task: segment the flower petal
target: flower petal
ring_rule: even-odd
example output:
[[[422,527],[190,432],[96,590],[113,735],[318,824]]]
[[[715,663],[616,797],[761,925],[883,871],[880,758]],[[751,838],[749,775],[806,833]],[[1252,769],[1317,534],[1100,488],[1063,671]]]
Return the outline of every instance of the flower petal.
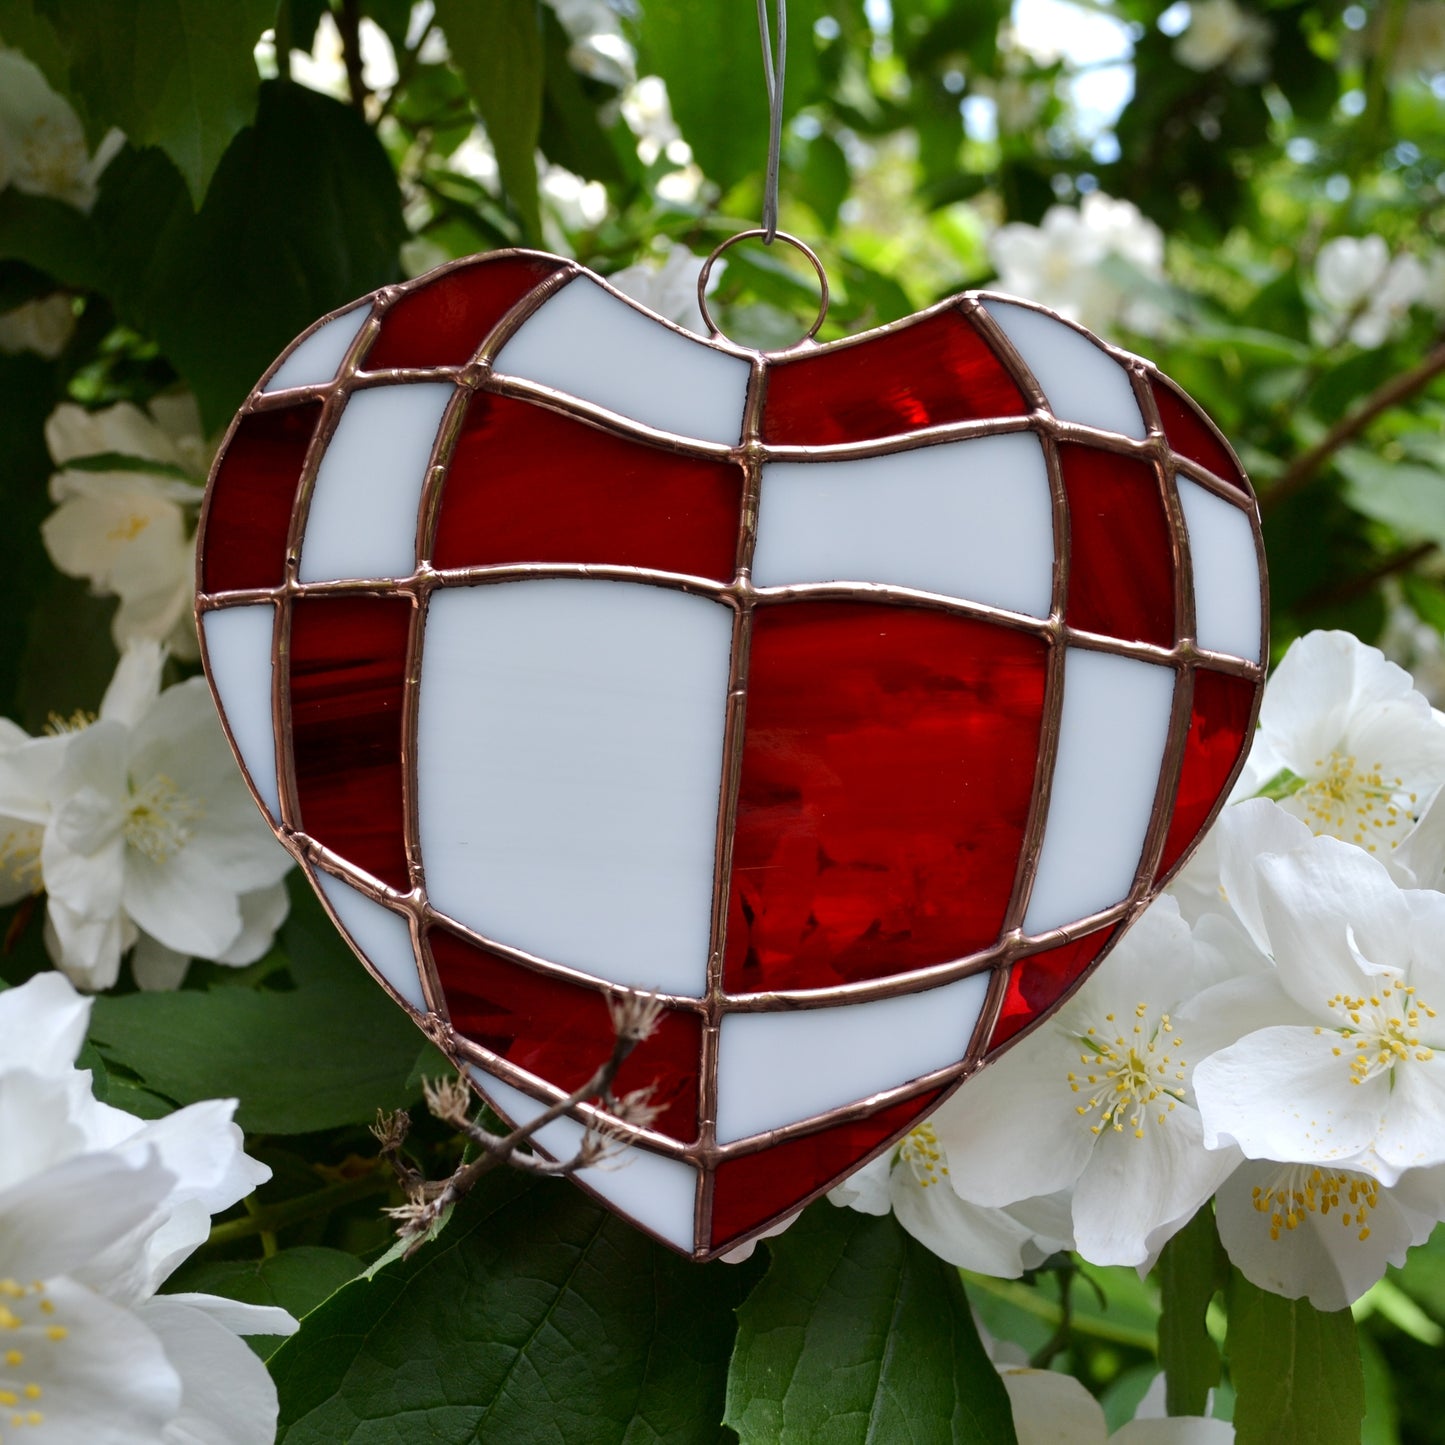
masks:
[[[279,1412],[276,1388],[262,1362],[241,1339],[226,1329],[209,1314],[191,1304],[161,1296],[138,1307],[135,1314],[162,1342],[169,1362],[181,1378],[181,1408],[160,1438],[162,1445],[273,1445]]]
[[[41,972],[22,985],[0,992],[0,1036],[5,1039],[4,1070],[27,1069],[43,1076],[69,1075],[85,1038],[92,1002],[78,994],[61,973]]]
[[[1251,1161],[1242,1166],[1216,1195],[1216,1217],[1220,1238],[1232,1262],[1256,1286],[1291,1299],[1305,1298],[1321,1311],[1347,1308],[1382,1277],[1388,1264],[1403,1265],[1408,1247],[1428,1238],[1436,1219],[1412,1208],[1392,1190],[1355,1171],[1321,1171],[1318,1166],[1281,1165],[1270,1161]],[[1326,1211],[1318,1206],[1326,1189],[1340,1200]]]
[[[1205,1150],[1198,1115],[1189,1106],[1179,1105],[1172,1112],[1143,1121],[1140,1138],[1126,1126],[1123,1133],[1105,1130],[1072,1196],[1076,1248],[1085,1259],[1100,1265],[1138,1265],[1158,1250],[1170,1234],[1184,1225],[1237,1165],[1239,1156],[1232,1150]]]
[[[1247,1157],[1304,1162],[1341,1161],[1359,1154],[1374,1143],[1390,1091],[1389,1078],[1384,1074],[1356,1085],[1338,1034],[1297,1026],[1277,1026],[1259,1030],[1195,1065],[1193,1085],[1203,1126],[1205,1146],[1213,1150],[1235,1142]]]
[[[1053,1371],[1009,1368],[999,1371],[1009,1397],[1018,1445],[1107,1445],[1107,1428],[1102,1408],[1085,1387],[1073,1376]]]

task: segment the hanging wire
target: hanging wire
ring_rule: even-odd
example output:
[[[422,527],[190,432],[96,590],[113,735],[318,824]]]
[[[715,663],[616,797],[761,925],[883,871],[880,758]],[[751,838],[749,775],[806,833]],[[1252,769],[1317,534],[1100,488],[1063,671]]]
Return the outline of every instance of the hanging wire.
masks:
[[[776,30],[776,49],[771,35],[767,11],[767,0],[757,0],[758,21],[764,61],[770,119],[768,161],[762,215],[762,238],[765,245],[771,244],[777,235],[778,226],[779,183],[786,53],[786,0],[775,0]]]

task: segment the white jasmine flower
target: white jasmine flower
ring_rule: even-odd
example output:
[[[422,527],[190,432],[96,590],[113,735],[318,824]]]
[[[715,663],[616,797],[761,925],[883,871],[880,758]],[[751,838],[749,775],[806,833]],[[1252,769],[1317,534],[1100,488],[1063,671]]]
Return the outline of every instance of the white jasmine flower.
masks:
[[[1242,84],[1263,80],[1270,71],[1269,49],[1273,35],[1272,27],[1261,16],[1244,10],[1232,0],[1194,0],[1190,7],[1189,25],[1173,46],[1174,57],[1186,67],[1202,72],[1224,66],[1230,78]]]
[[[0,353],[13,354],[29,351],[48,359],[54,359],[64,350],[74,331],[76,319],[71,297],[58,292],[23,304],[0,315]]]
[[[1318,631],[1294,641],[1270,680],[1261,709],[1259,730],[1234,796],[1246,797],[1263,790],[1315,831],[1353,843],[1372,852],[1389,853],[1407,837],[1422,805],[1445,781],[1445,731],[1426,699],[1414,690],[1409,674],[1348,633]]]
[[[191,956],[238,964],[260,957],[286,910],[279,884],[290,863],[254,809],[232,758],[203,680],[194,678],[161,692],[162,650],[151,643],[135,645],[123,655],[96,719],[76,718],[65,732],[0,748],[0,829],[11,824],[12,874],[21,885],[34,886],[34,849],[38,832],[39,879],[47,894],[46,941],[53,958],[72,980],[92,989],[109,987],[116,979],[122,954],[143,934],[149,940],[138,956],[138,981],[147,986],[175,986]]]
[[[1328,345],[1339,341],[1341,328],[1352,343],[1365,349],[1378,348],[1403,327],[1411,307],[1426,298],[1430,279],[1421,261],[1406,252],[1392,259],[1385,238],[1374,234],[1360,238],[1339,236],[1322,245],[1316,258],[1315,287],[1324,310],[1315,327],[1315,339]]]
[[[110,1445],[185,1445],[224,1439],[230,1445],[270,1445],[277,1424],[277,1395],[264,1367],[239,1335],[293,1333],[297,1324],[285,1311],[196,1294],[157,1295],[158,1286],[208,1237],[212,1213],[228,1208],[271,1175],[243,1153],[241,1132],[230,1122],[236,1101],[203,1102],[150,1124],[94,1100],[89,1073],[72,1067],[86,1028],[90,1006],[57,974],[44,974],[0,995],[0,1110],[6,1146],[0,1165],[0,1402],[22,1433],[35,1426],[37,1440],[104,1440]]]
[[[1073,1230],[1078,1252],[1095,1263],[1137,1265],[1149,1261],[1234,1168],[1240,1156],[1231,1149],[1206,1150],[1192,1086],[1193,1063],[1200,1056],[1189,1002],[1205,988],[1241,972],[1241,964],[1196,939],[1167,895],[1145,913],[1102,967],[1061,1010],[944,1104],[932,1121],[948,1158],[950,1183],[963,1199],[994,1208],[1071,1189]]]
[[[639,78],[621,100],[621,114],[638,141],[638,155],[645,165],[652,165],[672,143],[681,139],[681,133],[673,118],[666,86],[661,77],[650,75]]]
[[[330,12],[323,9],[310,52],[293,49],[290,58],[290,77],[310,88],[344,101],[351,99],[341,34]],[[363,83],[369,92],[385,94],[396,85],[398,73],[394,50],[384,30],[368,17],[362,17],[357,28]]]
[[[588,181],[559,165],[546,165],[541,177],[540,193],[548,205],[548,221],[561,228],[562,234],[555,237],[558,249],[565,249],[565,234],[594,228],[605,218],[608,207],[608,198],[605,186],[596,181]]]
[[[48,85],[38,68],[16,51],[0,48],[0,179],[27,193],[56,198],[88,211],[95,201],[97,177],[122,143],[118,133],[111,133],[92,158],[86,143],[83,127],[71,106]]]
[[[1199,1010],[1234,1008],[1240,1023],[1237,1040],[1198,1062],[1194,1084],[1208,1148],[1235,1145],[1249,1158],[1351,1169],[1392,1185],[1407,1171],[1445,1163],[1445,1031],[1434,1005],[1445,996],[1445,958],[1439,943],[1445,928],[1445,893],[1400,888],[1380,861],[1334,837],[1310,837],[1291,851],[1258,859],[1255,897],[1230,896],[1252,932],[1264,939],[1276,970],[1250,997],[1219,988],[1199,999]]]
[[[931,1120],[913,1128],[896,1148],[879,1156],[828,1193],[829,1202],[875,1216],[894,1212],[903,1228],[934,1253],[953,1265],[996,1277],[1016,1278],[1057,1252],[1072,1247],[1068,1201],[1062,1196],[1020,1202],[1007,1208],[982,1207],[964,1200],[950,1185],[950,1166]]]
[[[1160,313],[1105,275],[1101,267],[1112,256],[1152,280],[1163,280],[1163,233],[1130,203],[1095,192],[1085,197],[1079,208],[1062,205],[1050,207],[1038,227],[1016,222],[1002,226],[988,239],[989,256],[999,274],[999,288],[1047,306],[1094,331],[1104,331],[1117,322],[1145,332],[1159,329]]]
[[[1347,1308],[1383,1276],[1388,1265],[1403,1266],[1408,1249],[1429,1239],[1445,1203],[1445,1169],[1411,1170],[1392,1188],[1357,1170],[1321,1164],[1284,1164],[1262,1160],[1245,1162],[1220,1188],[1214,1203],[1219,1236],[1232,1262],[1256,1286],[1288,1298],[1306,1298],[1317,1308],[1329,1311]]]
[[[1074,1376],[1054,1371],[1005,1366],[998,1370],[1009,1397],[1018,1445],[1227,1445],[1234,1440],[1234,1427],[1227,1421],[1198,1417],[1135,1418],[1110,1435],[1101,1405]]]
[[[706,329],[697,303],[697,283],[703,261],[683,246],[669,242],[660,257],[641,260],[610,275],[608,281],[620,291],[660,315],[694,332],[705,334]],[[718,260],[709,276],[707,294],[712,296],[727,265],[725,260]]]
[[[579,72],[618,88],[631,84],[636,79],[636,59],[632,48],[624,36],[617,11],[605,0],[547,0],[572,42],[568,56],[569,64]]]
[[[194,537],[191,524],[199,507],[208,460],[194,399],[187,397],[157,397],[146,412],[126,402],[91,413],[72,403],[61,404],[47,421],[46,436],[52,458],[61,469],[51,477],[50,494],[57,507],[42,523],[42,536],[53,563],[65,574],[87,578],[98,593],[120,597],[112,628],[118,647],[140,638],[166,642],[179,657],[198,655],[191,606],[194,583]],[[80,459],[120,456],[158,464],[155,470],[93,470],[66,465]]]

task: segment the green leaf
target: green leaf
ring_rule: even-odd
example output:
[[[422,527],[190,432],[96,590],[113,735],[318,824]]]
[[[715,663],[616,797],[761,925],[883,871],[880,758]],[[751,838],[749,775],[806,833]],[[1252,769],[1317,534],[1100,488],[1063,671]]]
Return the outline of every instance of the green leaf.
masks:
[[[1305,786],[1306,780],[1286,767],[1280,769],[1261,785],[1253,797],[1279,801],[1298,793]]]
[[[421,1041],[415,1026],[367,974],[324,915],[310,887],[298,872],[291,875],[292,914],[280,934],[297,986],[290,991],[230,987],[96,998],[90,1033],[106,1061],[131,1069],[144,1087],[182,1104],[219,1096],[239,1096],[238,1122],[246,1131],[293,1134],[370,1121],[378,1108],[398,1108],[414,1102],[418,1090],[409,1084]]]
[[[0,192],[0,258],[24,262],[44,272],[62,285],[79,289],[99,287],[104,270],[88,218],[73,207],[53,198],[25,194],[11,187]]]
[[[768,140],[768,111],[761,48],[752,6],[736,3],[695,4],[685,0],[652,0],[642,8],[639,22],[642,69],[659,74],[666,83],[673,115],[704,173],[726,191],[738,182],[765,169]],[[800,49],[799,34],[806,38],[803,16],[791,14],[793,36],[789,60]],[[795,90],[785,83],[784,96],[790,110],[794,108]]]
[[[48,18],[37,10],[34,0],[0,0],[0,35],[6,48],[20,51],[43,73],[52,89],[64,95],[68,87],[69,71],[69,46]]]
[[[745,1267],[693,1264],[667,1251],[560,1180],[534,1181],[499,1170],[462,1203],[441,1239],[334,1294],[270,1360],[281,1403],[279,1441],[295,1445],[346,1440],[351,1445],[384,1445],[422,1439],[444,1445],[496,1440],[511,1445],[695,1445],[715,1445],[728,1355],[734,1335],[733,1310],[754,1275]]]
[[[543,6],[543,27],[545,80],[539,144],[549,160],[586,178],[619,184],[627,179],[626,163],[640,170],[634,137],[620,116],[612,121],[612,133],[618,135],[624,148],[622,154],[599,118],[599,108],[569,60],[570,39],[551,6]]]
[[[42,0],[39,7],[70,47],[69,92],[78,102],[94,144],[112,126],[120,128],[135,147],[160,146],[184,175],[194,205],[199,206],[222,155],[235,137],[255,116],[259,80],[253,55],[255,41],[275,16],[275,0],[231,0],[220,6],[209,0],[114,0],[99,8],[85,0]]]
[[[1204,1325],[1209,1302],[1227,1278],[1227,1263],[1218,1240],[1211,1208],[1206,1203],[1187,1226],[1168,1241],[1157,1264],[1163,1305],[1159,1322],[1159,1357],[1166,1376],[1167,1409],[1171,1415],[1205,1415],[1209,1391],[1219,1384],[1221,1376],[1220,1352]]]
[[[527,239],[539,239],[541,232],[535,154],[541,127],[544,68],[543,36],[539,0],[438,0],[435,13],[448,39],[451,57],[466,81],[495,152],[503,188],[515,208]]]
[[[1385,523],[1405,534],[1445,544],[1445,472],[1429,466],[1403,462],[1393,462],[1361,449],[1350,449],[1338,455],[1337,464],[1346,479],[1344,496],[1351,506],[1364,515]]]
[[[978,1442],[982,1445],[1007,1445],[1015,1439],[1006,1392],[979,1340],[957,1272],[907,1235],[891,1217],[877,1218],[819,1203],[783,1235],[769,1242],[771,1268],[738,1312],[738,1337],[728,1381],[726,1421],[745,1445],[874,1445]]]
[[[222,1260],[185,1266],[166,1283],[166,1292],[201,1292],[256,1305],[281,1307],[300,1320],[361,1273],[362,1263],[346,1251],[316,1246],[299,1246],[259,1259]],[[264,1359],[279,1349],[284,1336],[257,1337]]]
[[[223,159],[200,213],[194,213],[178,172],[157,150],[125,150],[105,171],[93,219],[106,263],[108,285],[121,318],[154,339],[197,394],[208,431],[224,425],[259,376],[286,344],[321,315],[397,277],[397,249],[405,236],[396,177],[381,143],[352,109],[295,83],[264,84],[255,126],[238,137]]]
[[[842,148],[835,139],[823,132],[808,143],[804,160],[796,175],[795,194],[812,209],[825,230],[831,232],[836,228],[840,208],[848,193],[851,183],[850,169]]]
[[[1227,1353],[1237,1395],[1234,1418],[1237,1445],[1358,1445],[1365,1403],[1361,1362],[1355,1323],[1349,1311],[1321,1312],[1304,1300],[1289,1300],[1257,1288],[1235,1272],[1229,1290]]]

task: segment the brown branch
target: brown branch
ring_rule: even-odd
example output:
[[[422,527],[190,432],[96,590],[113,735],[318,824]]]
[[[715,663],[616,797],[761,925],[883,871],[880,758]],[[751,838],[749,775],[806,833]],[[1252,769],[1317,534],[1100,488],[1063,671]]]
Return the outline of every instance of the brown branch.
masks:
[[[409,1171],[407,1204],[386,1211],[398,1222],[398,1234],[411,1242],[407,1255],[419,1247],[442,1213],[465,1197],[486,1173],[504,1164],[538,1176],[565,1175],[603,1162],[618,1148],[619,1138],[604,1126],[589,1125],[577,1154],[572,1159],[552,1161],[519,1151],[538,1131],[587,1099],[598,1097],[618,1120],[644,1127],[657,1116],[650,1088],[617,1097],[611,1089],[619,1070],[634,1048],[652,1034],[662,1009],[658,1001],[649,995],[628,995],[619,1000],[609,1000],[615,1036],[610,1056],[573,1092],[506,1136],[494,1135],[469,1119],[471,1094],[461,1078],[427,1082],[424,1087],[428,1110],[466,1136],[482,1152],[442,1182],[428,1182]],[[376,1134],[394,1168],[404,1130],[393,1116],[380,1119]]]
[[[1378,416],[1427,385],[1445,370],[1445,342],[1441,342],[1413,367],[1388,381],[1371,394],[1359,407],[1336,423],[1319,442],[1297,457],[1261,498],[1261,512],[1267,515],[1305,487],[1332,455],[1367,428]]]
[[[1437,550],[1439,543],[1427,540],[1416,544],[1385,559],[1375,567],[1338,585],[1320,588],[1309,594],[1296,605],[1300,611],[1317,610],[1328,606],[1344,604],[1369,594],[1383,580],[1408,569]]]

